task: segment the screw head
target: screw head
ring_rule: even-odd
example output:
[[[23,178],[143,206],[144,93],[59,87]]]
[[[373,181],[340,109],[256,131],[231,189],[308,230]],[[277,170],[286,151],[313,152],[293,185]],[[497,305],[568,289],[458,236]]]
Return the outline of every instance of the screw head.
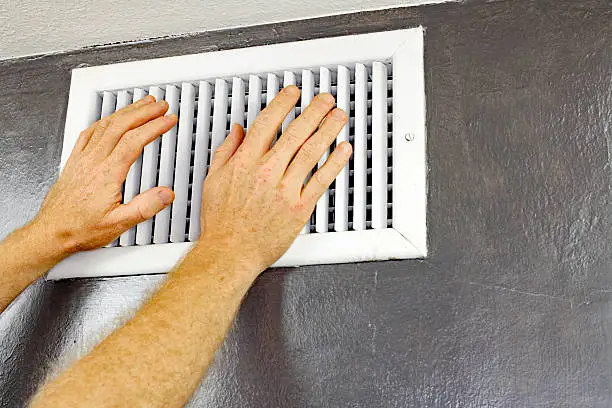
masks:
[[[406,141],[413,141],[415,138],[415,134],[411,132],[409,132],[405,134],[404,137]]]

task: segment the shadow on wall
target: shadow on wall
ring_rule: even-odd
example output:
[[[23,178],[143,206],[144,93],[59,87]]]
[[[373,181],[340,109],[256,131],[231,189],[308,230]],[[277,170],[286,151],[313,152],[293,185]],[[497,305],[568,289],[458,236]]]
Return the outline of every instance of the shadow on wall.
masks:
[[[271,401],[286,401],[293,406],[306,406],[303,390],[299,383],[300,379],[290,362],[294,360],[289,356],[286,347],[287,342],[283,335],[283,298],[287,269],[283,268],[269,269],[258,278],[245,300],[232,329],[222,348],[217,354],[214,364],[187,406],[191,407],[202,406],[226,406],[229,402],[227,384],[238,384],[232,390],[241,394],[231,396],[231,403],[238,401],[245,406],[268,406]]]
[[[77,294],[81,290],[78,282],[46,282],[41,278],[27,289],[0,317],[0,358],[8,371],[0,373],[0,398],[0,407],[24,407],[49,375],[53,375],[70,342],[76,342],[76,336],[80,336],[79,319],[75,317],[80,309],[85,297]],[[11,342],[10,338],[23,339],[20,343]],[[9,323],[11,327],[4,327]],[[6,360],[12,360],[9,364]]]

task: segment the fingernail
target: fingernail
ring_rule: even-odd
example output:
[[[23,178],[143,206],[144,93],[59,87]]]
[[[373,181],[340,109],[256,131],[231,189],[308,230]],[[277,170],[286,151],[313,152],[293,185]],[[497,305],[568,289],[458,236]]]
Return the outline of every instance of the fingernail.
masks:
[[[169,122],[169,123],[173,123],[177,121],[178,120],[178,116],[175,114],[172,114],[164,116],[165,120]]]
[[[335,102],[334,96],[329,93],[321,93],[323,94],[319,94],[319,98],[320,98],[326,102],[331,104]]]
[[[147,104],[151,103],[155,101],[155,97],[151,95],[147,95],[141,100],[146,104]]]
[[[346,114],[342,109],[339,109],[337,108],[332,111],[332,117],[338,120],[342,121],[346,120],[347,115]]]
[[[291,95],[295,95],[299,94],[299,89],[297,86],[293,85],[290,85],[284,88],[283,87],[283,91]]]
[[[339,145],[344,153],[351,153],[352,151],[352,147],[349,142],[344,142]]]
[[[158,195],[163,204],[166,205],[171,204],[174,198],[174,194],[170,191],[163,189],[165,190],[159,190]]]
[[[164,100],[160,100],[158,103],[159,105],[163,107],[168,106],[168,103]]]

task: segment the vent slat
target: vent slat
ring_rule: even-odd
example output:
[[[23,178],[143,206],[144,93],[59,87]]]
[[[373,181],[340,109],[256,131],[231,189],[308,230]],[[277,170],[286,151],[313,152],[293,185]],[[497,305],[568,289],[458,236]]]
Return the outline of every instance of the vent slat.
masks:
[[[140,189],[141,170],[142,166],[143,155],[141,153],[134,163],[133,163],[128,172],[124,186],[123,203],[128,203],[139,193]],[[120,236],[119,245],[122,246],[131,246],[135,244],[136,240],[136,227],[133,227]],[[145,97],[147,92],[140,88],[134,88],[133,93],[133,102],[136,102]]]
[[[184,242],[185,238],[187,207],[189,188],[189,179],[193,138],[193,123],[195,100],[195,87],[189,83],[183,83],[181,87],[180,110],[179,108],[180,116],[178,127],[174,185],[175,199],[172,205],[172,214],[170,234],[170,242]]]
[[[387,66],[379,62],[373,62],[372,85],[372,191],[372,228],[377,229],[386,228],[387,224],[387,213],[386,209],[387,199],[387,172],[385,171],[387,167]]]
[[[335,184],[336,193],[335,200],[334,228],[336,232],[346,231],[348,228],[348,190],[349,182],[348,163],[341,171],[336,179]],[[337,107],[345,111],[350,117],[350,72],[347,67],[340,65],[337,68]],[[336,138],[336,146],[342,142],[349,140],[349,127],[345,125]]]
[[[116,104],[116,97],[113,93],[108,91],[104,91],[103,94],[102,104],[101,111],[100,119],[110,115],[115,112]]]
[[[161,147],[159,167],[159,175],[158,186],[173,188],[175,166],[175,158],[177,139],[177,126],[175,125],[161,136]],[[171,207],[169,206],[160,211],[155,217],[153,242],[157,244],[169,242]],[[173,85],[167,85],[165,91],[165,99],[169,106],[167,114],[179,114],[179,103],[180,93],[179,88]]]
[[[278,93],[279,91],[279,81],[278,77],[274,74],[270,72],[267,76],[266,97],[266,104],[267,106]]]
[[[227,124],[228,94],[228,89],[227,82],[222,79],[216,79],[215,84],[215,90],[213,106],[213,119],[211,139],[211,148],[213,156],[215,151],[223,142],[226,136]]]
[[[254,75],[250,75],[249,80],[249,89],[247,115],[247,128],[249,128],[259,113],[261,109],[261,97],[262,85],[261,80],[258,76]]]
[[[317,203],[315,211],[315,231],[319,233],[328,231],[328,220],[329,216],[328,212],[329,200],[329,191],[326,190]],[[319,73],[319,93],[327,93],[331,92],[331,73],[329,69],[325,67],[321,67]],[[329,151],[328,149],[319,160],[317,168],[321,168],[326,161],[329,155]]]
[[[296,76],[293,72],[289,71],[285,71],[283,81],[283,88],[292,85],[296,85]],[[282,123],[282,132],[284,132],[292,121],[296,118],[296,111],[293,107],[286,116]]]
[[[201,203],[202,197],[202,188],[203,182],[206,176],[209,153],[210,132],[211,122],[211,108],[212,86],[207,82],[202,81],[199,83],[198,98],[198,106],[195,136],[194,160],[191,195],[191,201],[197,203]],[[200,234],[200,225],[201,205],[190,205],[190,219],[188,236],[190,241],[196,241]]]
[[[366,209],[367,165],[367,133],[368,75],[367,68],[362,64],[356,64],[355,71],[355,107],[354,138],[353,142],[354,154],[354,166],[353,181],[354,185],[353,198],[354,205],[353,212],[352,228],[358,231],[366,229]]]
[[[160,144],[159,137],[144,147],[140,187],[140,194],[156,186],[157,176],[158,159]],[[137,225],[136,236],[136,245],[146,245],[150,244],[152,240],[153,224],[153,219],[148,219]],[[159,86],[153,86],[149,88],[149,94],[154,96],[157,101],[164,99],[164,92]]]
[[[231,112],[230,121],[230,129],[232,124],[238,124],[244,127],[245,105],[245,88],[244,83],[242,79],[234,76],[232,84]]]
[[[315,82],[313,73],[309,70],[302,70],[302,85],[301,94],[300,113],[304,111],[311,102],[314,96]],[[310,233],[310,221],[311,220],[307,221],[302,230],[301,233],[306,234]],[[307,183],[310,177],[309,174],[304,182]]]

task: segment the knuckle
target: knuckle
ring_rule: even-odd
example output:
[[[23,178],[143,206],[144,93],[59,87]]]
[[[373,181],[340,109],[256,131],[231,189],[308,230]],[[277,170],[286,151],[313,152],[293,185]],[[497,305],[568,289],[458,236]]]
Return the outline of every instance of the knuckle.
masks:
[[[285,130],[284,135],[288,142],[291,144],[299,143],[301,140],[304,132],[299,130],[297,125],[296,124],[292,124]]]
[[[309,115],[305,118],[307,126],[312,129],[317,129],[319,126],[321,122],[319,116],[311,116]]]
[[[138,134],[136,133],[127,132],[123,137],[121,141],[122,147],[125,152],[129,155],[137,153],[141,148],[142,142]]]
[[[140,153],[141,148],[137,145],[132,143],[129,143],[125,148],[123,156],[125,160],[128,160],[138,156]]]
[[[271,179],[272,169],[270,166],[266,165],[262,166],[261,166],[257,172],[256,177],[257,182],[260,183],[266,183]]]
[[[293,126],[300,126],[301,129],[303,129],[302,132],[311,132],[318,127],[320,122],[319,117],[316,113],[310,112],[305,112],[301,115],[289,126],[288,130]]]
[[[296,212],[297,213],[301,213],[305,211],[306,205],[300,200],[298,200],[294,202],[293,201],[290,207],[292,211]]]
[[[142,222],[149,218],[147,216],[147,211],[142,204],[143,203],[137,203],[136,206],[136,218],[138,221],[138,223]]]
[[[124,120],[122,116],[118,114],[115,114],[110,116],[108,127],[111,130],[115,130],[121,128],[124,122]]]
[[[124,133],[124,134],[121,139],[122,140],[130,142],[130,143],[133,142],[138,139],[138,137],[140,134],[140,132],[136,129],[132,130],[130,130]]]
[[[304,157],[308,160],[314,160],[318,158],[319,155],[320,157],[319,151],[320,151],[318,146],[314,143],[307,143],[303,145],[301,150]]]
[[[247,165],[241,157],[237,156],[233,156],[228,162],[231,167],[232,168],[237,172],[241,174],[247,172]]]
[[[279,192],[284,195],[288,195],[291,187],[291,183],[288,180],[284,179],[280,181],[278,187]]]
[[[325,106],[329,106],[334,104],[335,103],[335,99],[332,94],[328,93],[323,93],[316,96],[315,99],[317,102],[322,104]]]
[[[112,119],[111,118],[110,116],[107,116],[99,120],[96,127],[103,130],[107,128],[110,124]]]
[[[323,171],[319,170],[313,176],[311,180],[312,182],[313,180],[316,185],[317,186],[323,188],[327,187],[327,178]]]
[[[260,112],[258,118],[260,120],[256,120],[251,127],[258,131],[262,131],[261,130],[262,125],[269,123],[273,121],[273,110],[274,106],[270,105],[271,109],[270,110],[266,109]]]
[[[279,187],[277,198],[281,205],[293,211],[299,211],[300,204],[300,200],[297,200],[295,195],[291,193],[289,187],[281,189]]]

